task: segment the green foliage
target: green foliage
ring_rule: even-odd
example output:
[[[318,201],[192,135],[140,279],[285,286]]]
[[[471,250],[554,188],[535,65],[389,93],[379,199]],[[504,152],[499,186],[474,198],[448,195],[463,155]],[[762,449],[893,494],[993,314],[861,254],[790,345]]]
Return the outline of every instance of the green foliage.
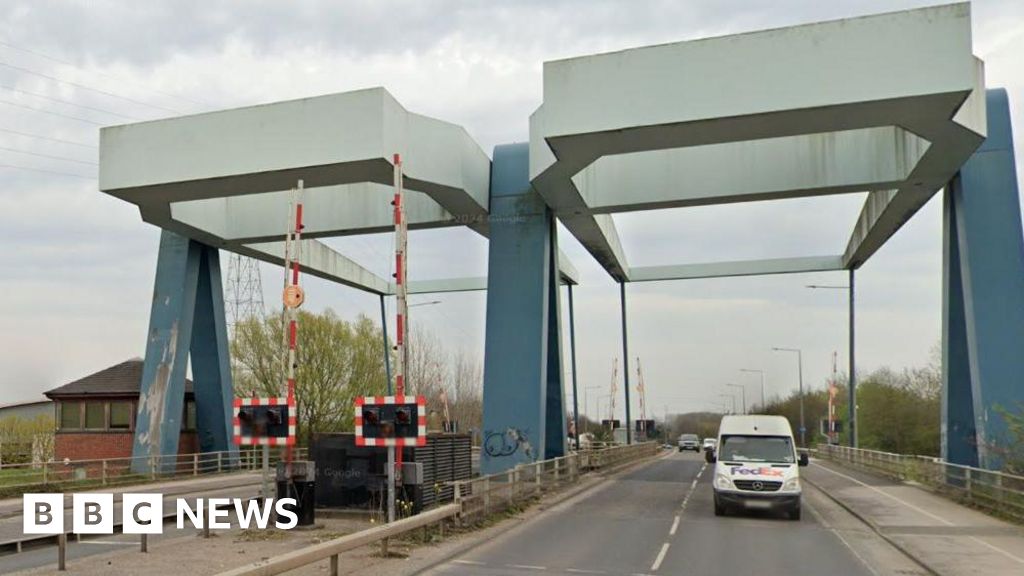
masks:
[[[670,429],[668,442],[674,443],[679,435],[687,433],[697,434],[701,439],[708,437],[716,437],[721,419],[722,415],[718,413],[708,412],[696,412],[674,415],[669,427]]]
[[[352,430],[354,400],[356,396],[383,394],[386,390],[386,375],[381,351],[382,333],[369,318],[362,316],[351,322],[344,320],[329,309],[319,314],[300,310],[298,324],[296,396],[300,443],[307,443],[312,433]],[[231,346],[236,394],[240,396],[270,396],[283,395],[286,388],[286,352],[284,327],[280,315],[263,318],[251,318],[236,324]]]
[[[927,367],[908,370],[898,373],[888,368],[881,368],[861,378],[857,386],[857,398],[860,448],[905,454],[938,456],[940,449],[941,371],[936,358]],[[827,417],[828,391],[819,389],[805,392],[804,405],[808,444],[826,441],[820,433],[820,420]],[[799,430],[799,393],[793,392],[790,396],[769,402],[763,413],[782,415],[789,419],[795,433]],[[837,384],[836,405],[836,417],[843,422],[843,431],[839,436],[840,444],[848,444],[848,391],[845,375]]]
[[[0,462],[5,464],[28,463],[35,461],[47,461],[53,458],[53,439],[55,427],[53,415],[45,414],[30,419],[17,416],[10,416],[0,420]]]

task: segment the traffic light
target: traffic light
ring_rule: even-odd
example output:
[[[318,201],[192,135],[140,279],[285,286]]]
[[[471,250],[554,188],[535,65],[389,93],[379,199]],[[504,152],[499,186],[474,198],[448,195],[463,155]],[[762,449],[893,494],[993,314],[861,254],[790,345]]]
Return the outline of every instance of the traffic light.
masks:
[[[251,405],[240,408],[238,414],[241,436],[256,438],[283,438],[288,436],[289,429],[288,424],[288,406]]]
[[[397,398],[405,401],[397,402],[393,398],[368,397],[356,399],[356,440],[358,446],[400,446],[423,445],[425,438],[420,431],[425,429],[425,399],[421,397],[405,396]],[[421,420],[424,424],[421,428]]]

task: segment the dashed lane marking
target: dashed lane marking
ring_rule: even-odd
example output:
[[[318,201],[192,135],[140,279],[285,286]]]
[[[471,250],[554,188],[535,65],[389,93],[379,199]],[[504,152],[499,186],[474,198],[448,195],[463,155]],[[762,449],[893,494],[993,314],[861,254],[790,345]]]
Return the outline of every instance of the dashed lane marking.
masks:
[[[670,537],[675,535],[679,525],[680,521],[680,516],[676,515],[675,517],[669,533]]]
[[[525,570],[543,571],[547,569],[547,568],[543,566],[530,565],[510,564],[506,564],[507,567],[516,569]]]
[[[654,572],[658,570],[666,555],[670,547],[670,543],[666,542],[662,546],[660,551],[651,567],[651,571]]]
[[[464,560],[459,559],[451,561],[454,563],[466,565],[482,566],[486,564],[484,562],[469,560]]]

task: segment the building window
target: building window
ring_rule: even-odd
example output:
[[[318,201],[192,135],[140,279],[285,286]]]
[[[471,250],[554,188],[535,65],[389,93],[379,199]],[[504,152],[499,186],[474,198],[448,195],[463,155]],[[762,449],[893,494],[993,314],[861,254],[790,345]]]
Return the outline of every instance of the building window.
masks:
[[[81,403],[76,401],[64,401],[59,403],[60,409],[60,425],[61,429],[79,429],[82,427],[81,414]]]
[[[130,429],[131,425],[132,411],[132,402],[128,401],[115,401],[110,403],[110,429]]]
[[[85,429],[106,429],[105,407],[105,403],[101,402],[86,402],[85,407]]]

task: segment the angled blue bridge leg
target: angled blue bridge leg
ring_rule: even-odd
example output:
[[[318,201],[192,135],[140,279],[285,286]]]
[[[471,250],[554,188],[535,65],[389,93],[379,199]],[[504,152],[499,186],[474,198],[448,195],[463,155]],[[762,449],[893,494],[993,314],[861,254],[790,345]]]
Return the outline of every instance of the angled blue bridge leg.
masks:
[[[951,462],[993,469],[1001,466],[1001,455],[1007,446],[1007,426],[1000,410],[1017,411],[1024,407],[1024,355],[1020,352],[1024,338],[1024,243],[1008,102],[1005,90],[988,90],[987,95],[987,139],[962,168],[947,188],[945,203],[945,218],[943,438],[943,456]]]
[[[192,353],[198,429],[202,449],[211,448],[228,450],[233,448],[228,440],[232,391],[219,264],[216,249],[167,231],[162,231],[133,445],[133,472],[174,472],[176,462],[172,456],[177,455],[183,415],[186,372],[190,349]]]
[[[563,402],[558,299],[557,241],[554,216],[539,195],[531,188],[528,171],[529,157],[527,143],[495,147],[491,179],[489,260],[484,373],[484,410],[481,473],[488,474],[504,471],[517,465],[564,454],[566,441]]]

